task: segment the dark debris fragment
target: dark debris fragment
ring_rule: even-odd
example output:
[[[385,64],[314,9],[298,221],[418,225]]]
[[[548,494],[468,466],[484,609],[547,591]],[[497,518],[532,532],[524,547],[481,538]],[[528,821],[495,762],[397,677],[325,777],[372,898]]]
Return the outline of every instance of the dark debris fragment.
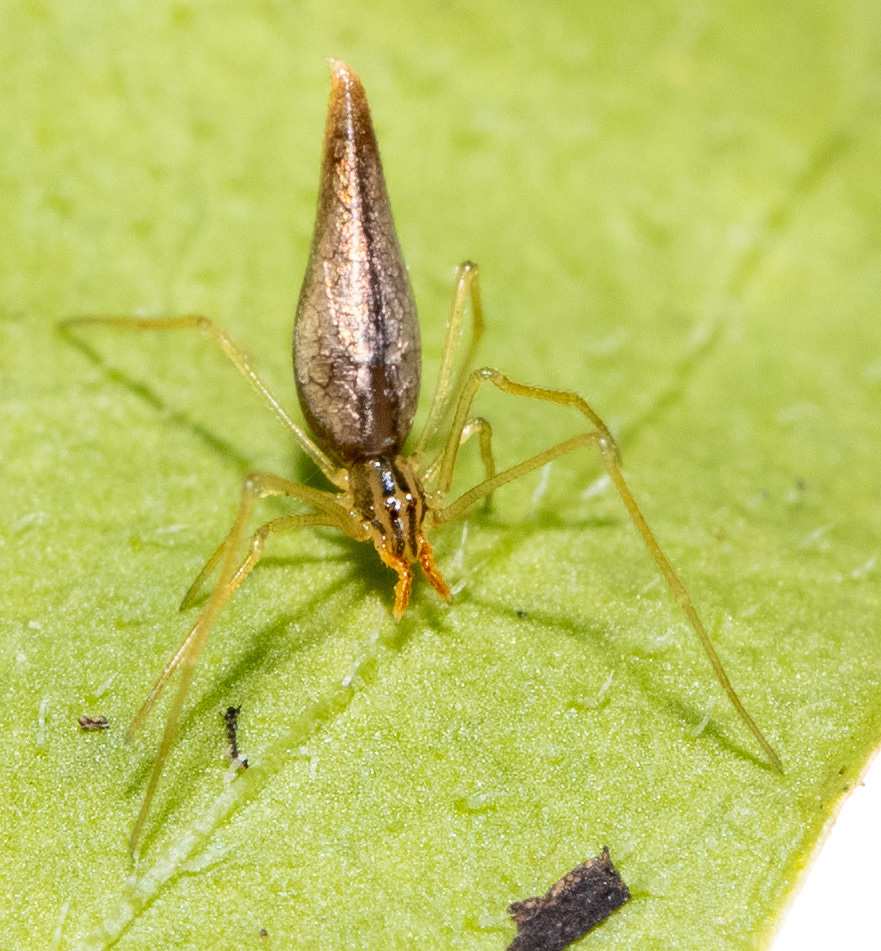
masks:
[[[607,846],[600,855],[583,863],[568,873],[552,886],[545,896],[528,898],[510,905],[508,910],[519,931],[507,951],[560,951],[592,930],[630,899],[630,891],[613,866]]]
[[[109,729],[109,723],[107,717],[103,715],[94,716],[86,715],[78,716],[78,721],[79,725],[84,732],[100,731]]]
[[[243,756],[237,744],[238,716],[242,707],[234,707],[230,706],[225,710],[224,717],[229,745],[229,749],[227,753],[227,758],[239,768],[248,769],[248,761],[247,757]]]

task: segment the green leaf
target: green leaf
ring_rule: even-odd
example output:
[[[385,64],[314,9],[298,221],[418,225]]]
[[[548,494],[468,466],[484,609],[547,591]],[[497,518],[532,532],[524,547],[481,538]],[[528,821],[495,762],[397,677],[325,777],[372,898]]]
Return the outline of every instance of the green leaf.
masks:
[[[663,3],[476,6],[421,3],[95,3],[24,0],[3,5],[0,87],[0,463],[0,637],[5,674],[0,927],[11,947],[80,949],[208,948],[266,947],[504,949],[515,932],[504,911],[606,846],[636,898],[586,940],[584,948],[761,949],[840,799],[859,776],[881,733],[881,644],[877,638],[881,360],[880,14],[876,3]],[[233,518],[242,476],[253,467],[320,482],[223,358],[194,335],[131,334],[95,329],[61,337],[55,322],[74,313],[210,314],[247,348],[275,391],[293,407],[288,334],[311,236],[330,54],[359,71],[370,96],[397,223],[421,310],[428,382],[437,369],[455,264],[479,261],[489,326],[480,359],[524,381],[580,391],[619,434],[629,480],[664,548],[689,585],[736,687],[783,760],[785,776],[770,770],[728,703],[593,456],[571,456],[499,493],[493,509],[435,535],[438,563],[460,594],[448,608],[422,583],[402,624],[390,620],[392,577],[372,551],[322,531],[281,539],[220,619],[200,664],[135,870],[126,852],[168,700],[129,747],[122,733],[188,625],[175,606]],[[579,423],[561,411],[489,392],[479,398],[503,466],[571,434]],[[223,708],[241,704],[240,743],[252,767],[233,776],[224,762]],[[458,485],[481,477],[476,450],[466,449]],[[78,715],[106,714],[108,732],[82,734]]]

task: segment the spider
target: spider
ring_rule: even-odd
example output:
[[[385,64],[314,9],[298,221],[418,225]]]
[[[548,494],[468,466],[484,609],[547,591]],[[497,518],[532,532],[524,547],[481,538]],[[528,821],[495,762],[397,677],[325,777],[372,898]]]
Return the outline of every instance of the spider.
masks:
[[[182,672],[130,843],[134,854],[170,750],[199,656],[221,609],[259,562],[267,540],[278,533],[320,526],[335,527],[355,540],[372,543],[382,561],[396,573],[393,614],[399,620],[408,606],[416,563],[435,592],[448,601],[451,593],[435,561],[428,533],[454,520],[502,486],[578,448],[596,448],[634,524],[691,625],[725,693],[775,768],[781,770],[780,760],[736,694],[688,592],[658,544],[624,478],[618,446],[605,423],[585,400],[576,394],[517,382],[489,366],[468,372],[484,327],[477,266],[467,261],[458,267],[437,386],[423,430],[409,453],[402,452],[414,419],[420,384],[420,338],[413,295],[395,231],[365,91],[357,75],[344,63],[331,59],[331,85],[315,231],[294,325],[293,360],[298,396],[311,436],[294,422],[260,378],[246,355],[216,323],[201,315],[149,319],[103,316],[76,318],[66,324],[96,324],[138,330],[199,330],[219,348],[265,401],[337,491],[320,490],[266,472],[252,471],[242,483],[238,512],[225,538],[207,561],[183,599],[182,610],[193,605],[214,574],[218,574],[211,593],[132,722],[127,739],[137,731],[178,668]],[[489,422],[472,414],[473,399],[487,382],[507,394],[544,401],[575,410],[587,420],[590,428],[500,472],[495,471]],[[476,435],[486,478],[456,499],[447,503],[460,446]],[[247,534],[257,500],[270,496],[285,496],[305,504],[311,511],[276,517]],[[461,372],[454,371],[464,315],[470,302],[473,330]],[[432,457],[426,447],[447,425],[442,449]]]

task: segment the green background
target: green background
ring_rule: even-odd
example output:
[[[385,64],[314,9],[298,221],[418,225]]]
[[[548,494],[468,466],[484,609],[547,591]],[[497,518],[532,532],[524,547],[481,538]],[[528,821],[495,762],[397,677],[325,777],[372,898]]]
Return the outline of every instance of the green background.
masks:
[[[354,948],[503,949],[515,932],[504,911],[607,845],[636,898],[582,945],[621,949],[761,949],[842,793],[855,781],[879,738],[879,446],[881,382],[881,9],[876,2],[529,4],[259,2],[6,2],[0,13],[0,617],[5,749],[0,766],[0,931],[14,948]],[[330,55],[350,61],[368,88],[398,227],[421,312],[428,385],[437,368],[455,264],[468,257],[481,263],[488,328],[480,359],[524,381],[581,391],[619,434],[630,481],[664,547],[689,584],[734,682],[786,765],[782,778],[767,767],[729,705],[593,457],[577,454],[499,493],[494,510],[435,534],[438,562],[459,595],[448,609],[423,582],[397,628],[389,617],[393,577],[371,551],[322,530],[279,540],[219,622],[206,649],[134,872],[126,849],[166,707],[125,747],[122,732],[187,625],[175,605],[230,523],[243,474],[254,467],[319,482],[231,368],[196,335],[137,335],[94,329],[64,340],[54,324],[68,314],[205,312],[249,350],[276,393],[293,406],[288,335],[311,235]],[[479,398],[505,465],[578,429],[562,411],[488,392]],[[223,707],[242,703],[241,743],[253,767],[233,778],[224,765]],[[106,713],[110,732],[81,734],[77,715]],[[476,451],[465,451],[458,486],[480,477]]]

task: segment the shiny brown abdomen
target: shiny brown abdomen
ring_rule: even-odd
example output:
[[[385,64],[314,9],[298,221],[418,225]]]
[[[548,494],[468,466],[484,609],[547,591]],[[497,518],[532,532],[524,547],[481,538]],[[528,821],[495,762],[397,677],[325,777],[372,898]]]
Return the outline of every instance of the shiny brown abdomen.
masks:
[[[393,457],[400,451],[411,427],[419,392],[421,354],[416,309],[409,280],[396,237],[378,151],[363,87],[355,74],[342,63],[333,63],[330,105],[328,113],[316,227],[294,325],[294,368],[298,394],[306,419],[322,449],[338,463],[348,466],[356,461],[380,456]]]

